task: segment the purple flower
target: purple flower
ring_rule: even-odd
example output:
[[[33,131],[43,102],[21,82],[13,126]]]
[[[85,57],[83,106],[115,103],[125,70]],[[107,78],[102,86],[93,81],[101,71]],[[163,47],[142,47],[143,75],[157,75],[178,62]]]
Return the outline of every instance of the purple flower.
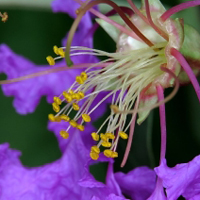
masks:
[[[164,158],[160,166],[155,168],[155,171],[159,178],[163,179],[163,187],[166,188],[167,198],[170,200],[174,200],[178,199],[178,197],[182,195],[184,197],[188,200],[196,200],[200,198],[200,156],[196,156],[193,160],[187,163],[181,164],[177,164],[175,167],[171,168],[168,167]]]
[[[119,172],[115,174],[115,178],[121,189],[123,193],[131,197],[131,199],[138,200],[146,200],[152,193],[155,187],[156,180],[156,176],[153,170],[148,168],[149,167],[139,167],[137,168],[136,168],[126,174]]]
[[[0,145],[0,199],[25,200],[36,200],[34,199],[43,200],[59,200],[66,199],[81,200],[90,199],[94,196],[102,200],[107,198],[110,194],[121,195],[112,173],[107,173],[107,179],[109,179],[109,186],[95,180],[90,174],[88,170],[88,161],[90,160],[88,152],[82,141],[78,131],[76,131],[70,139],[70,142],[65,151],[61,159],[41,167],[31,168],[27,168],[22,165],[19,159],[20,153],[19,151],[9,149],[9,144],[4,144]]]

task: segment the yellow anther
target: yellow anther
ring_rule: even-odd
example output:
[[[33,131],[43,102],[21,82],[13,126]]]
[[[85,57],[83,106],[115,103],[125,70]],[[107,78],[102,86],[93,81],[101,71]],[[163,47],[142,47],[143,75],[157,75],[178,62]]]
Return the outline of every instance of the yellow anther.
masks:
[[[75,12],[77,16],[80,12],[81,10],[81,9],[76,9],[76,11]]]
[[[73,95],[72,93],[72,98],[76,100],[80,100],[81,98],[81,97],[78,93],[74,93]]]
[[[76,80],[79,84],[83,84],[84,82],[84,81],[81,76],[76,76]]]
[[[84,113],[86,114],[82,114],[82,117],[85,122],[90,122],[91,120],[91,118],[88,114]]]
[[[92,134],[91,132],[91,135],[93,139],[93,140],[98,141],[99,139],[99,135],[97,133],[93,132]]]
[[[80,94],[81,99],[84,98],[85,95],[84,94],[82,91],[78,91],[79,96]]]
[[[53,122],[55,122],[55,116],[53,114],[49,114],[48,117],[49,120]]]
[[[61,120],[63,120],[69,122],[70,121],[70,117],[68,116],[63,114],[63,115],[60,116]]]
[[[70,90],[68,90],[69,95],[70,94],[74,94],[74,92],[71,88]]]
[[[62,101],[60,98],[55,96],[54,98],[54,102],[58,105],[61,105]]]
[[[118,153],[113,151],[109,149],[105,149],[107,150],[103,150],[105,151],[103,152],[106,157],[110,157],[113,158],[118,157]]]
[[[100,136],[100,137],[103,141],[107,141],[108,139],[108,138],[105,134],[101,133]]]
[[[2,20],[1,21],[5,23],[8,19],[8,15],[7,12],[4,12],[3,15],[0,11],[0,17],[2,17]]]
[[[80,131],[84,131],[84,126],[79,124],[78,124],[76,128],[78,128]]]
[[[61,122],[62,120],[60,116],[55,116],[55,122]]]
[[[119,132],[120,137],[123,139],[127,139],[128,137],[128,135],[124,132]]]
[[[69,137],[69,133],[64,130],[62,130],[61,129],[60,134],[64,139],[67,139]]]
[[[115,135],[111,133],[105,133],[105,136],[110,139],[115,139]]]
[[[92,151],[91,153],[90,151],[90,156],[93,160],[97,160],[99,158],[99,154],[96,153]]]
[[[50,66],[51,64],[51,66],[54,65],[55,65],[55,61],[52,56],[47,56],[46,59]]]
[[[62,57],[64,58],[65,57],[65,53],[62,48],[58,48],[58,54]]]
[[[72,120],[69,122],[72,127],[77,127],[77,125],[78,125],[76,121]]]
[[[91,148],[91,152],[94,152],[98,154],[100,153],[100,151],[99,147],[95,146],[92,146]]]
[[[60,54],[58,52],[58,48],[55,44],[55,46],[53,46],[53,50],[56,55]]]
[[[74,110],[78,111],[80,108],[78,104],[77,103],[73,103],[72,106]]]
[[[116,105],[112,105],[110,106],[111,110],[115,113],[118,113],[119,111],[119,107]]]
[[[53,104],[52,102],[53,109],[55,112],[59,112],[60,110],[60,106],[54,102]]]
[[[81,75],[81,77],[84,81],[87,80],[88,76],[87,76],[86,72],[82,72]]]
[[[111,147],[111,143],[109,142],[104,141],[100,144],[104,147]]]
[[[70,103],[72,100],[72,95],[64,91],[63,94],[63,95],[68,103]]]
[[[118,153],[116,152],[112,152],[111,157],[114,158],[118,157]]]

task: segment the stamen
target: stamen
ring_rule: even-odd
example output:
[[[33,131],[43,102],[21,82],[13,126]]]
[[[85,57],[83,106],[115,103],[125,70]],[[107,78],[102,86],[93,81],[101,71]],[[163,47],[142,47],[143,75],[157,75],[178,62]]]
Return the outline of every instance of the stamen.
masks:
[[[0,17],[2,18],[1,21],[5,23],[8,19],[8,15],[7,12],[4,12],[3,15],[0,11]]]
[[[179,51],[174,48],[171,48],[171,55],[173,55],[181,65],[184,70],[188,76],[194,88],[196,93],[199,100],[200,102],[200,87],[196,77],[193,72],[191,68],[187,62],[184,57]]]
[[[200,5],[200,0],[196,0],[192,1],[188,1],[180,4],[169,9],[164,13],[162,15],[160,18],[163,22],[167,20],[169,17],[178,12],[182,10],[186,9],[190,7],[194,7],[195,6]]]
[[[115,9],[117,12],[129,27],[135,32],[137,36],[141,39],[149,46],[153,46],[153,43],[147,39],[127,17],[120,8],[117,4],[108,0],[94,0],[88,4],[81,10],[79,15],[78,15],[71,28],[69,32],[68,38],[66,46],[66,53],[65,58],[66,62],[69,67],[73,65],[73,63],[70,58],[70,49],[74,34],[82,17],[85,13],[88,10],[94,6],[99,4],[102,3],[106,3]]]
[[[148,22],[149,20],[149,23],[156,32],[160,35],[167,41],[169,40],[169,38],[167,34],[154,24],[154,23],[151,16],[149,5],[149,0],[145,0],[145,6]]]
[[[162,71],[164,71],[168,73],[172,76],[174,77],[175,81],[175,86],[173,90],[170,95],[169,95],[162,101],[151,106],[147,106],[143,108],[136,109],[130,110],[123,110],[125,111],[119,110],[118,113],[127,114],[131,114],[136,112],[136,113],[147,110],[151,110],[157,107],[162,104],[167,102],[173,98],[176,94],[179,88],[179,81],[175,74],[170,70],[169,69],[164,67],[160,67]]]

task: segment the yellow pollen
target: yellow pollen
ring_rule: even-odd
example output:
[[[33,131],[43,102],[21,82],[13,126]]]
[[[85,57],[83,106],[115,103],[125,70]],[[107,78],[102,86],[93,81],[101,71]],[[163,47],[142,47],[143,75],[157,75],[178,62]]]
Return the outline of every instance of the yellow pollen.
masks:
[[[55,116],[55,122],[61,122],[62,120],[60,116]]]
[[[86,114],[82,114],[82,117],[85,122],[90,122],[91,120],[91,118],[88,114],[84,113]]]
[[[103,152],[106,157],[110,157],[113,158],[118,157],[118,153],[113,151],[109,149],[105,149],[107,150],[103,150],[105,151]]]
[[[80,131],[84,131],[84,126],[79,124],[78,124],[76,128],[78,128]]]
[[[48,117],[49,120],[53,122],[55,122],[55,116],[53,114],[49,114]]]
[[[63,94],[64,97],[69,104],[72,100],[72,95],[64,91]]]
[[[55,112],[59,112],[60,111],[60,107],[57,103],[53,102],[55,103],[52,103],[53,109]]]
[[[82,91],[78,91],[78,95],[79,94],[81,99],[84,98],[85,95],[84,94]]]
[[[72,99],[79,100],[81,99],[81,97],[78,93],[74,93],[73,95],[72,93]]]
[[[78,104],[77,103],[73,103],[72,106],[74,110],[78,111],[80,108]]]
[[[72,127],[77,127],[77,125],[78,125],[76,121],[72,120],[69,122]]]
[[[110,139],[115,139],[115,135],[111,133],[105,133],[105,136]]]
[[[86,72],[82,72],[81,75],[81,77],[84,81],[87,80],[88,76],[87,76]]]
[[[58,48],[58,54],[62,57],[64,58],[65,57],[65,53],[62,48]]]
[[[0,17],[2,17],[2,20],[1,21],[5,23],[8,19],[8,15],[7,12],[4,12],[3,15],[0,11]]]
[[[51,64],[51,66],[56,64],[55,63],[55,62],[52,56],[47,56],[46,59],[50,66]]]
[[[60,134],[64,139],[67,139],[69,137],[69,133],[64,130],[62,130],[61,129]]]
[[[123,139],[127,139],[128,137],[128,135],[124,132],[119,132],[120,137]]]
[[[55,96],[54,98],[54,102],[58,105],[61,105],[62,101],[60,98]]]
[[[56,55],[60,54],[58,52],[58,48],[55,44],[55,46],[53,46],[53,50]]]
[[[95,146],[92,146],[91,148],[91,152],[94,152],[98,154],[100,153],[100,151],[99,147]]]
[[[100,137],[103,141],[107,142],[108,138],[105,134],[101,133],[100,136]]]
[[[68,122],[70,121],[70,117],[66,115],[65,116],[64,114],[60,116],[61,119]]]
[[[94,141],[98,141],[99,139],[99,135],[97,133],[93,132],[92,134],[91,132],[91,135]]]
[[[118,113],[119,111],[119,107],[116,105],[112,105],[110,106],[111,110],[113,110],[114,113]]]
[[[71,88],[69,91],[68,89],[68,93],[72,95],[73,93],[74,95],[74,92]]]
[[[93,160],[97,160],[99,158],[99,154],[96,153],[92,151],[91,153],[90,151],[90,156]]]
[[[76,80],[79,84],[83,84],[84,82],[84,81],[81,76],[76,76]]]
[[[104,147],[111,147],[111,143],[109,142],[104,141],[100,144]]]

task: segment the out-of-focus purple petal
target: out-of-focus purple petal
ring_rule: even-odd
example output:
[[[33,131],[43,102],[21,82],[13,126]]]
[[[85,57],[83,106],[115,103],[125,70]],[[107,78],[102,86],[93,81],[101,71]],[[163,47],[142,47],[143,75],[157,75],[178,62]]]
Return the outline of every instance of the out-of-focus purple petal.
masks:
[[[130,173],[125,174],[121,172],[117,172],[115,175],[116,180],[120,187],[123,193],[131,197],[131,199],[138,200],[146,200],[152,193],[155,187],[156,180],[156,176],[153,170],[152,170],[147,167],[138,167],[129,172]]]
[[[106,200],[128,200],[126,198],[118,196],[114,194],[111,194],[104,199]],[[103,200],[98,197],[94,196],[91,200]]]
[[[173,200],[177,199],[180,195],[184,196],[186,199],[191,200],[200,199],[200,155],[198,156],[197,156],[191,161],[187,163],[181,164],[177,164],[175,167],[171,168],[168,167],[165,159],[163,159],[161,165],[155,169],[156,174],[163,180],[163,186],[166,188],[167,196],[169,200]]]
[[[88,175],[89,179],[83,180],[88,183],[84,187],[80,186],[80,180],[86,172],[89,173],[88,169],[85,171],[88,161],[89,157],[88,150],[86,150],[84,145],[78,132],[74,132],[73,136],[70,138],[70,142],[65,151],[63,157],[59,160],[53,163],[40,167],[30,169],[23,167],[19,160],[19,152],[14,150],[9,149],[7,144],[0,145],[0,199],[25,200],[36,200],[60,200],[67,199],[80,200],[91,199],[94,195],[102,200],[109,196],[111,194],[116,192],[111,188],[108,187],[108,186],[93,179],[91,175]]]

